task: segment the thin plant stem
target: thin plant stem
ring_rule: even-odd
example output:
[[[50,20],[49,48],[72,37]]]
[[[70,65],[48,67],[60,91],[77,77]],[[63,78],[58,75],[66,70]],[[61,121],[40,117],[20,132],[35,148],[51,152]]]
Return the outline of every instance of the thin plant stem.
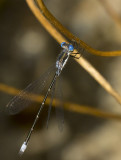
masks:
[[[114,56],[119,56],[121,55],[121,51],[103,51],[97,50],[91,47],[77,37],[75,36],[70,32],[55,18],[49,11],[44,4],[42,0],[36,0],[38,4],[41,11],[41,15],[42,13],[46,18],[47,19],[48,19],[51,24],[53,24],[54,27],[58,30],[66,37],[71,40],[75,40],[82,48],[88,51],[88,52],[98,56],[109,56],[107,57]],[[32,3],[28,1],[33,1],[31,0],[25,0],[28,2],[26,3]]]
[[[65,41],[66,43],[67,41],[59,31],[58,30],[60,25],[60,29],[62,31],[64,30],[62,24],[61,26],[60,24],[52,15],[46,8],[42,1],[43,0],[37,0],[39,7],[35,4],[35,1],[31,0],[26,0],[27,3],[30,8],[36,17],[39,21],[50,34],[60,43]],[[105,90],[117,100],[120,105],[121,103],[121,97],[118,93],[109,83],[95,68],[83,57],[79,58],[81,59],[75,59],[78,63],[79,64],[96,80]],[[71,34],[67,29],[68,35],[69,33],[68,38],[69,40],[69,35],[71,35]],[[41,12],[40,10],[41,8]],[[47,18],[45,17],[47,16]],[[46,16],[45,15],[46,13]]]
[[[88,106],[81,105],[68,102],[64,103],[64,109],[68,110],[69,111],[81,114],[85,114],[98,117],[103,118],[115,120],[120,121],[121,119],[121,115],[117,114],[109,113],[102,110],[93,108]],[[13,87],[0,83],[0,91],[1,91],[8,94],[12,95],[16,95],[21,91]],[[32,95],[32,100],[36,102],[41,103],[43,99],[43,96],[41,95]],[[57,99],[54,99],[53,104],[52,103],[53,107],[58,107],[57,103],[58,105]],[[46,101],[46,105],[49,106],[50,102],[51,99],[49,97]]]

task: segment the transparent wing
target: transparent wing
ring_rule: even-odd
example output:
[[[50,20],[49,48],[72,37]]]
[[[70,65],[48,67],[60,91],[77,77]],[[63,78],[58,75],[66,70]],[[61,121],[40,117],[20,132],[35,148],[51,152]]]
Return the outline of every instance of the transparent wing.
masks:
[[[58,84],[56,86],[56,97],[57,101],[56,105],[57,103],[56,110],[56,116],[58,124],[58,127],[61,132],[63,130],[64,122],[64,112],[63,107],[62,92],[62,84],[61,77],[59,77],[58,82]]]
[[[51,67],[42,75],[36,80],[32,83],[30,84],[22,91],[12,99],[11,100],[7,105],[7,108],[6,109],[7,113],[12,114],[16,114],[18,113],[29,106],[33,103],[35,103],[35,101],[33,97],[32,99],[33,95],[37,94],[41,94],[41,92],[42,92],[49,77],[55,70],[55,65],[54,65]]]
[[[55,94],[55,88],[56,82],[55,82],[51,90],[51,97],[50,104],[48,110],[48,115],[46,124],[46,128],[48,128],[48,125],[50,117],[51,110],[53,101]]]

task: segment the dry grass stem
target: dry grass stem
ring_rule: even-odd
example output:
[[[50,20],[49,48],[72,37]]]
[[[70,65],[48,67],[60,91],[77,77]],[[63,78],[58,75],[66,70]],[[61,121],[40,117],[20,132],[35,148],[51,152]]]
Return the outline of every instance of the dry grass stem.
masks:
[[[64,41],[67,42],[67,41],[61,34],[61,33],[57,31],[60,30],[63,34],[63,29],[65,34],[65,29],[68,34],[68,38],[69,40],[70,36],[73,36],[67,29],[63,28],[63,27],[52,15],[47,9],[43,3],[42,0],[37,0],[39,7],[37,7],[37,6],[33,0],[26,0],[27,3],[34,14],[37,18],[42,24],[51,35],[60,43]],[[121,97],[112,87],[98,71],[88,62],[82,57],[78,60],[76,60],[94,79],[110,94],[117,100],[120,105],[121,103]],[[83,45],[85,46],[85,44],[83,41]],[[74,39],[74,37],[71,38]],[[40,10],[41,8],[41,12]],[[46,17],[47,15],[47,19]],[[57,26],[57,30],[56,28]]]
[[[52,25],[53,23],[53,26],[57,29],[66,37],[71,40],[75,40],[79,45],[90,53],[91,53],[98,56],[119,56],[121,55],[121,51],[103,51],[97,50],[91,47],[77,37],[75,36],[70,32],[55,18],[49,11],[44,4],[42,0],[36,0],[40,9],[41,13],[39,14],[43,14],[46,18],[46,20],[47,18]],[[32,1],[34,0],[26,0],[28,4],[32,4]],[[33,7],[31,8],[34,14],[36,15],[33,9],[35,7],[31,6]],[[42,23],[41,19],[40,22]],[[53,36],[52,33],[51,35]]]
[[[97,109],[92,108],[92,107],[81,105],[76,104],[68,102],[67,101],[64,105],[64,109],[68,110],[69,111],[82,114],[86,114],[102,118],[110,119],[115,120],[121,120],[121,115],[110,113]],[[1,91],[8,94],[12,95],[16,95],[21,91],[17,89],[3,84],[1,82],[0,85],[0,91]],[[42,102],[43,98],[43,96],[41,95],[32,95],[33,102],[34,101],[40,103]],[[54,99],[53,103],[53,107],[57,107],[57,103],[58,104],[56,99]],[[47,106],[49,106],[50,102],[50,98],[48,98],[46,102]]]
[[[43,7],[43,4],[41,0],[37,2],[40,2],[39,5],[40,8],[38,8],[34,1],[35,0],[26,0],[26,1],[30,8],[37,18],[48,32],[60,43],[64,41],[67,42],[67,40],[63,37],[62,33],[65,32],[62,25],[55,19],[51,21],[50,20],[49,18],[46,18],[44,9],[40,7],[41,2]],[[78,60],[76,59],[77,62],[93,77],[106,91],[110,94],[121,104],[121,98],[120,96],[105,79],[89,62],[82,57]],[[117,120],[121,120],[121,116],[116,114],[111,113],[107,113],[98,109],[96,109],[89,107],[75,104],[67,102],[67,103],[64,104],[64,108],[67,110],[74,112],[83,114],[87,114],[103,118],[105,118]],[[13,95],[17,95],[19,92],[20,91],[16,89],[3,84],[0,84],[0,91]],[[43,96],[38,95],[34,95],[33,97],[34,101],[41,103]],[[90,47],[80,40],[79,40],[82,46],[89,51],[90,49]],[[69,36],[65,35],[68,37],[69,40],[72,34],[67,30],[66,31],[68,32]],[[58,27],[56,26],[61,26],[61,33],[60,32],[58,32]],[[56,104],[56,100],[55,99],[53,105],[55,108]],[[49,98],[46,102],[49,106]],[[48,12],[46,13],[51,15],[50,17],[52,18],[53,16]],[[110,52],[109,51],[110,55],[115,52]],[[107,54],[109,52],[104,52]],[[115,51],[116,53],[117,55],[117,51]],[[96,49],[95,51],[97,52]],[[41,12],[40,10],[41,8]],[[94,50],[93,48],[92,50]],[[101,52],[100,50],[99,52]],[[54,23],[56,24],[53,24]]]
[[[91,75],[104,89],[117,100],[118,103],[121,104],[121,97],[115,90],[114,88],[113,90],[113,88],[105,78],[93,67],[89,62],[82,58],[78,59],[75,60]]]

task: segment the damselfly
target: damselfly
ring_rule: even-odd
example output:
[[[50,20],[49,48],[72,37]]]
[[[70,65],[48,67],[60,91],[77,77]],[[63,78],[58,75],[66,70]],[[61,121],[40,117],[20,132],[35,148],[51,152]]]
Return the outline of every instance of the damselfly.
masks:
[[[20,154],[23,154],[26,149],[32,133],[38,119],[39,119],[40,113],[44,106],[49,93],[51,93],[49,92],[55,88],[55,84],[57,79],[60,75],[69,58],[74,50],[74,49],[73,45],[62,41],[61,46],[63,49],[59,55],[56,61],[56,64],[54,65],[55,69],[54,77],[53,78],[45,95],[39,109],[34,121],[30,130],[25,140],[20,149]],[[22,110],[30,105],[32,96],[31,94],[36,93],[41,93],[41,89],[42,90],[47,78],[51,72],[52,71],[48,72],[47,71],[48,76],[44,76],[35,81],[29,85],[21,92],[10,101],[7,106],[7,110],[12,114],[15,114]],[[40,84],[40,81],[42,81],[42,84],[38,87],[37,83],[38,84]],[[50,112],[50,111],[48,113],[48,118],[49,120]],[[52,102],[53,98],[52,98],[51,103],[52,105]],[[48,109],[50,110],[50,108]],[[37,90],[39,91],[36,91]],[[50,106],[51,108],[51,105]]]

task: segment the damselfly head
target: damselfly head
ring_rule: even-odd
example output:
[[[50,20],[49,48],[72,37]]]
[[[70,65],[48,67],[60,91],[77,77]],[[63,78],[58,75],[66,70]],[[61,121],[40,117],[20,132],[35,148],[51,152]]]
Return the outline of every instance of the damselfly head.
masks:
[[[72,44],[69,44],[65,42],[62,42],[61,45],[62,48],[68,49],[69,52],[73,52],[74,50],[74,48]]]
[[[66,42],[62,42],[61,45],[62,49],[63,48],[67,47],[67,43]]]
[[[70,52],[73,52],[74,50],[74,48],[72,44],[71,45],[70,43],[68,48]]]

